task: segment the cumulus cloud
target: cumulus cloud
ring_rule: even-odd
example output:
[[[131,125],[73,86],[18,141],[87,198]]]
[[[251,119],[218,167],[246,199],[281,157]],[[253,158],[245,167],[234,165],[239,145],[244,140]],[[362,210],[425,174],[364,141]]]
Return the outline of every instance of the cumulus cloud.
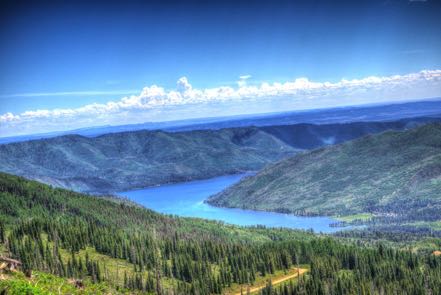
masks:
[[[312,81],[305,77],[298,78],[288,82],[262,83],[258,85],[249,85],[245,83],[252,76],[246,75],[239,77],[242,82],[237,87],[225,86],[202,89],[194,88],[185,76],[177,81],[176,89],[168,90],[156,85],[146,87],[137,95],[126,96],[119,100],[101,104],[95,103],[76,108],[72,108],[45,110],[31,110],[18,114],[14,114],[10,112],[0,115],[0,136],[6,136],[36,132],[42,132],[83,127],[94,125],[137,123],[148,121],[153,119],[157,121],[196,116],[213,116],[220,115],[219,110],[227,113],[221,115],[255,112],[266,112],[346,105],[352,105],[364,103],[397,101],[441,96],[441,70],[425,70],[415,73],[382,77],[372,76],[361,79],[343,79],[337,82],[324,82]]]
[[[191,84],[188,81],[186,77],[181,77],[177,82],[177,88],[180,93],[185,93],[187,91],[191,90],[192,88]]]

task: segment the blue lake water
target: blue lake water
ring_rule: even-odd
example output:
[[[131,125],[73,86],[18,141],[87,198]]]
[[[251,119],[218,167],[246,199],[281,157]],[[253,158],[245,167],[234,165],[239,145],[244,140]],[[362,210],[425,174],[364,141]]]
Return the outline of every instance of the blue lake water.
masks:
[[[219,220],[232,224],[247,226],[252,225],[264,225],[270,227],[281,227],[301,229],[312,229],[316,232],[330,233],[340,229],[328,225],[337,221],[328,217],[301,217],[288,214],[237,209],[213,207],[203,202],[208,197],[220,191],[241,179],[245,174],[218,177],[206,180],[195,181],[152,187],[124,192],[118,194],[124,196],[133,201],[146,207],[161,213],[170,214],[187,217],[195,217]]]

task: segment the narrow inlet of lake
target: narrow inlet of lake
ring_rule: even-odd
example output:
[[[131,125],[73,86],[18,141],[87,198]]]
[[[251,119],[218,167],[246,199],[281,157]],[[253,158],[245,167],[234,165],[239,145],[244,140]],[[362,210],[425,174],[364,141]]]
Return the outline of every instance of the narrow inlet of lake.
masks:
[[[160,186],[123,192],[118,194],[127,198],[152,210],[166,214],[170,214],[187,217],[194,217],[219,220],[227,223],[245,226],[256,225],[263,225],[269,227],[282,227],[307,230],[312,229],[316,232],[331,233],[342,229],[340,228],[330,227],[330,224],[338,221],[328,217],[301,217],[288,214],[238,209],[214,207],[203,202],[209,197],[240,180],[246,174],[224,176],[208,179]]]

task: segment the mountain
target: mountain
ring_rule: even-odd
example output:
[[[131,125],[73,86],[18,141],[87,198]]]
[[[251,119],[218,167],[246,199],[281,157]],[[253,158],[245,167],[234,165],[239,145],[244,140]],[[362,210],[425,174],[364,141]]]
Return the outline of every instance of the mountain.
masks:
[[[432,123],[402,132],[390,131],[375,135],[370,135],[345,143],[304,152],[267,167],[255,175],[246,178],[209,199],[208,203],[218,206],[247,208],[257,210],[279,211],[307,215],[346,215],[366,212],[399,215],[428,220],[441,220],[441,123]]]
[[[72,135],[40,140],[0,145],[0,166],[2,171],[24,176],[51,184],[80,191],[110,192],[173,182],[177,182],[237,173],[250,170],[256,170],[269,163],[295,153],[295,149],[272,136],[255,128],[227,129],[219,131],[194,131],[179,133],[169,133],[161,131],[142,131],[110,134],[92,138]]]
[[[268,229],[261,227],[246,228],[193,218],[182,218],[162,215],[122,200],[86,195],[62,189],[55,189],[43,184],[7,174],[0,173],[0,260],[15,259],[22,263],[19,271],[8,271],[3,262],[0,271],[0,294],[120,294],[174,294],[179,295],[240,294],[249,288],[253,290],[263,289],[263,294],[369,294],[441,294],[441,261],[430,253],[397,250],[383,245],[365,246],[360,242],[356,244],[341,241],[335,238],[314,235],[310,233],[283,229]],[[264,282],[273,279],[272,286],[265,287]],[[299,279],[295,277],[305,272],[309,274]],[[288,284],[276,283],[285,279]],[[397,275],[391,276],[391,268]]]
[[[46,133],[5,137],[0,137],[0,144],[56,137],[64,135],[79,135],[89,137],[94,137],[110,133],[115,133],[144,130],[160,130],[172,132],[181,131],[204,130],[211,130],[231,128],[257,126],[290,125],[303,123],[316,124],[326,124],[360,122],[379,121],[395,121],[403,119],[408,119],[420,117],[428,117],[441,118],[441,98],[434,98],[421,101],[417,101],[376,105],[365,105],[319,109],[273,113],[242,115],[223,117],[200,118],[159,122],[147,122],[138,124],[134,124],[111,126],[112,125],[90,127],[66,131],[58,131]]]
[[[427,121],[437,120],[433,118],[417,118],[388,122],[358,122],[342,124],[327,124],[323,125],[305,124],[257,127],[229,128],[217,130],[198,130],[178,132],[152,131],[147,130],[107,134],[92,138],[76,135],[67,135],[48,139],[44,139],[0,145],[0,171],[22,176],[49,184],[78,191],[106,193],[176,182],[208,178],[247,171],[256,171],[271,163],[292,155],[301,150],[314,148],[346,141],[368,134],[376,133],[391,129],[398,130],[411,128]]]

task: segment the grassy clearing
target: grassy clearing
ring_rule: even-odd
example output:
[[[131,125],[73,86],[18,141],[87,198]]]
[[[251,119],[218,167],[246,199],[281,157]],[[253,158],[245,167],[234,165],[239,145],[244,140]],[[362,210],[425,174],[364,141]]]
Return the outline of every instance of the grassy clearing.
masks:
[[[91,261],[95,261],[99,262],[105,277],[114,282],[118,285],[123,285],[124,281],[124,275],[125,271],[128,275],[134,274],[134,265],[130,263],[125,260],[113,258],[99,253],[92,247],[87,247],[87,249],[81,250],[77,253],[75,253],[76,257],[80,257],[81,259],[85,259],[87,253]],[[71,256],[70,252],[60,248],[60,253],[63,260],[66,263]]]
[[[374,217],[374,215],[370,213],[361,213],[357,214],[342,216],[335,216],[334,218],[340,221],[351,222],[356,220],[367,221]]]
[[[124,275],[126,272],[128,276],[132,276],[136,273],[140,273],[145,277],[149,275],[155,275],[150,272],[146,271],[140,272],[135,272],[135,266],[131,263],[127,262],[126,260],[114,258],[99,253],[92,247],[87,247],[85,250],[81,250],[77,253],[75,253],[76,257],[80,257],[81,259],[85,259],[87,253],[91,261],[95,261],[99,262],[101,268],[103,273],[106,280],[112,282],[114,286],[123,286],[124,282]],[[168,278],[161,278],[161,284],[164,289],[171,289],[176,286],[177,283],[176,280]],[[66,263],[71,256],[71,253],[63,249],[60,249],[60,253],[63,260]]]

